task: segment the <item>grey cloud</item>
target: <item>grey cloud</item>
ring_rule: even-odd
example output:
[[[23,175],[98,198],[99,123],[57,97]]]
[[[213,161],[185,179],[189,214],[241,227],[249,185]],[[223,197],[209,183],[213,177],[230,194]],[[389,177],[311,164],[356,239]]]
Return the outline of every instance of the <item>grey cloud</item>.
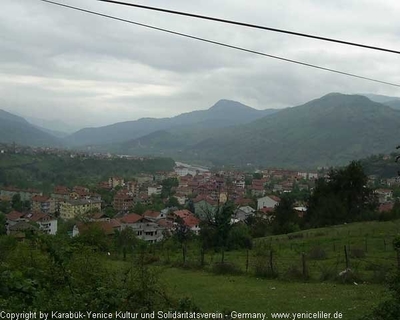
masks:
[[[234,99],[259,109],[273,107],[277,108],[296,105],[333,91],[350,93],[367,92],[399,96],[398,89],[345,77],[193,41],[146,29],[49,5],[38,1],[4,0],[0,14],[0,80],[1,108],[31,116],[40,115],[49,119],[60,117],[65,121],[94,126],[148,116],[163,117],[209,107],[221,98]],[[314,0],[298,1],[251,1],[235,0],[214,2],[210,0],[195,2],[179,0],[169,3],[159,0],[142,2],[146,4],[303,32],[392,47],[399,36],[400,22],[397,18],[400,12],[396,1],[375,2],[369,1],[344,0],[324,2]],[[94,1],[59,0],[64,3],[86,8],[125,18],[276,55],[393,82],[400,82],[397,56],[279,34],[231,26],[104,4]]]

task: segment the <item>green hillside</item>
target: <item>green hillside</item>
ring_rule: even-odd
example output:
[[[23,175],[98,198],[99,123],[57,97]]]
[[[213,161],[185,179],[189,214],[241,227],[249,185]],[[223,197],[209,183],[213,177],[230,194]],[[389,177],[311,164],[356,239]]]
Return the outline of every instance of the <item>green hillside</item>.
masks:
[[[215,162],[229,161],[238,163],[249,162],[267,165],[303,166],[320,166],[344,164],[353,159],[365,157],[373,153],[392,151],[398,140],[397,133],[400,126],[400,112],[371,101],[363,96],[350,96],[338,94],[331,94],[301,106],[284,110],[267,118],[258,120],[249,125],[229,131],[193,147],[192,150],[206,157],[212,157]]]
[[[14,115],[3,110],[0,110],[0,142],[5,143],[10,143],[14,142],[18,144],[24,145],[35,146],[58,146],[62,145],[61,140],[41,130],[27,122],[24,118]]]

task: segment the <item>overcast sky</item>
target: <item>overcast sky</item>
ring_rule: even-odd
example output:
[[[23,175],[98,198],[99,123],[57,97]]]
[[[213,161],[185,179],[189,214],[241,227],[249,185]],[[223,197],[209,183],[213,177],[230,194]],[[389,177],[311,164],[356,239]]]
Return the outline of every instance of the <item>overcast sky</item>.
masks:
[[[220,99],[233,99],[258,109],[287,107],[297,105],[331,92],[354,93],[371,93],[400,96],[398,88],[347,77],[212,45],[44,3],[38,0],[2,0],[0,14],[0,108],[25,116],[49,119],[60,119],[75,126],[97,126],[144,117],[167,117],[194,110],[207,109]],[[138,3],[302,32],[400,50],[400,3],[396,0],[375,1],[361,0],[320,1],[316,0],[228,0],[176,1],[142,0]],[[385,53],[229,25],[102,3],[94,0],[55,0],[63,3],[197,36],[271,54],[400,84],[400,55]]]

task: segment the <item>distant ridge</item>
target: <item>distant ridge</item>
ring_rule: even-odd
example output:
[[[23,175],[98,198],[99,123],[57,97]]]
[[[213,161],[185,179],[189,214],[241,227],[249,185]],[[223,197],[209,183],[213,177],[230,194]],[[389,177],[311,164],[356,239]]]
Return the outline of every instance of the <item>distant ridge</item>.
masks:
[[[0,142],[6,143],[10,143],[14,142],[22,145],[39,146],[58,146],[62,145],[62,141],[55,137],[37,128],[21,117],[0,109]]]
[[[314,168],[318,166],[343,165],[352,160],[366,157],[372,154],[393,152],[399,142],[400,112],[382,104],[374,102],[362,95],[346,95],[338,93],[332,93],[302,105],[285,109],[281,111],[246,124],[209,130],[199,129],[175,130],[168,130],[168,134],[162,133],[141,138],[142,142],[139,147],[136,139],[118,146],[127,153],[174,155],[180,159],[187,160],[193,159],[211,162],[218,165],[229,164],[244,166],[249,163],[265,166],[302,167]]]
[[[280,111],[275,109],[257,110],[235,101],[227,100],[221,100],[208,109],[189,112],[170,118],[143,118],[138,120],[122,122],[102,127],[94,128],[85,128],[65,138],[67,143],[73,146],[95,145],[124,142],[161,130],[175,129],[193,126],[207,128],[219,128],[241,124],[248,123],[262,117]]]

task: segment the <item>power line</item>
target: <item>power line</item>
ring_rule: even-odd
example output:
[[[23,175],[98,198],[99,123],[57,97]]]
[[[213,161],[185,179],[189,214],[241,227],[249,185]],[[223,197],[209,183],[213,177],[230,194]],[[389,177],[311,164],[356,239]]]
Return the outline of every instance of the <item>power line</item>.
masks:
[[[281,29],[258,25],[246,23],[238,21],[230,20],[208,16],[173,10],[136,4],[132,3],[128,3],[119,1],[109,0],[95,0],[97,1],[120,5],[128,6],[148,10],[156,11],[170,14],[179,15],[185,16],[193,18],[209,20],[223,23],[236,25],[251,28],[261,29],[264,30],[292,35],[302,37],[312,38],[313,39],[331,42],[347,45],[359,47],[373,50],[377,50],[396,54],[400,54],[400,51],[374,46],[331,38],[318,36],[304,33]]]
[[[219,42],[178,32],[145,24],[136,22],[131,20],[124,19],[109,15],[96,12],[89,10],[68,5],[48,0],[38,0],[40,1],[51,4],[71,9],[95,15],[131,24],[167,33],[200,41],[241,51],[254,54],[279,60],[296,64],[343,75],[365,80],[397,87],[400,87],[400,84],[392,83],[351,73],[341,71],[312,64],[268,54],[261,52]]]

